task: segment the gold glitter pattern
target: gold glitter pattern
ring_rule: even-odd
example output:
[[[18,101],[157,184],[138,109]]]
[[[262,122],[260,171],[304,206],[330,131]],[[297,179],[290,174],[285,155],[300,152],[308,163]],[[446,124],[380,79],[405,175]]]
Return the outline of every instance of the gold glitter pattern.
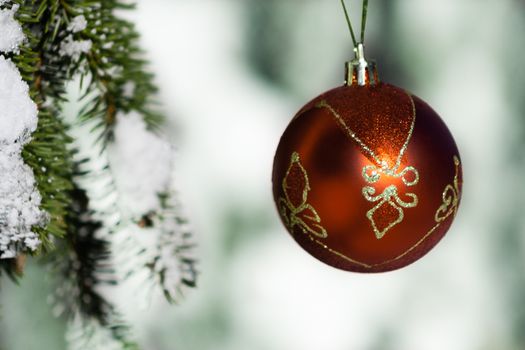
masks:
[[[367,264],[351,258],[342,253],[330,248],[322,241],[310,237],[311,240],[331,253],[349,262],[367,269],[372,269],[391,264],[405,257],[421,245],[441,226],[446,219],[452,215],[456,215],[459,202],[459,173],[460,161],[458,157],[454,155],[454,162],[456,170],[453,182],[453,185],[447,185],[443,193],[443,205],[439,207],[435,214],[436,224],[417,242],[403,253],[389,260],[375,264]]]
[[[379,167],[389,169],[395,173],[399,169],[403,157],[408,147],[408,145],[412,136],[415,124],[416,116],[416,111],[414,102],[411,96],[407,94],[410,98],[412,117],[412,119],[406,140],[400,150],[394,166],[390,168],[385,160],[378,155],[368,146],[361,139],[347,124],[342,116],[325,100],[320,101],[316,106],[318,108],[327,108],[331,113],[339,124],[346,132],[351,139],[358,143],[361,148],[374,160]]]
[[[417,206],[418,202],[418,198],[416,194],[412,193],[406,193],[406,196],[410,198],[410,201],[405,201],[400,198],[398,192],[398,188],[394,185],[390,185],[385,189],[381,195],[375,196],[376,190],[373,186],[365,186],[362,191],[364,198],[368,201],[374,203],[379,202],[376,206],[367,212],[366,216],[370,221],[377,239],[383,238],[386,233],[395,226],[403,221],[404,217],[404,213],[403,208],[413,208]],[[363,177],[368,184],[376,184],[381,178],[382,173],[395,178],[401,178],[404,184],[409,187],[414,186],[419,182],[419,172],[413,167],[407,167],[401,172],[397,174],[389,169],[379,169],[373,165],[363,167]],[[389,205],[399,213],[397,219],[389,223],[384,227],[380,228],[374,217],[375,213],[385,205]],[[410,173],[414,176],[414,180],[407,180],[406,175]]]
[[[400,171],[402,159],[408,147],[414,129],[416,117],[415,105],[411,96],[407,94],[410,99],[412,110],[412,118],[407,137],[397,156],[395,163],[392,167],[361,140],[354,131],[350,128],[341,115],[337,113],[333,107],[324,100],[317,104],[316,108],[327,108],[334,117],[339,125],[346,131],[347,135],[359,145],[363,151],[369,155],[374,160],[376,164],[363,167],[363,177],[367,183],[371,185],[377,183],[381,178],[381,174],[395,178],[401,178],[404,184],[408,187],[417,185],[419,181],[419,172],[413,166],[409,166]],[[398,188],[394,185],[387,186],[381,195],[376,195],[376,189],[371,186],[365,186],[362,190],[364,198],[370,203],[379,203],[365,214],[371,223],[374,232],[377,239],[383,238],[389,230],[404,220],[404,209],[417,207],[418,202],[418,198],[416,194],[412,193],[406,193],[406,197],[410,197],[408,202],[400,198]],[[375,216],[378,211],[385,209],[384,205],[389,205],[393,210],[397,211],[397,218],[386,225],[379,225]],[[407,174],[413,174],[414,180],[407,180]]]
[[[454,158],[455,170],[455,176],[452,184],[447,185],[442,195],[443,203],[436,213],[435,216],[435,221],[439,223],[447,219],[451,214],[455,215],[457,211],[459,202],[459,179],[458,181],[460,161],[456,155]]]
[[[285,224],[292,233],[295,226],[299,227],[303,233],[311,235],[320,238],[328,238],[327,232],[321,224],[321,218],[313,206],[308,203],[308,194],[311,189],[307,172],[301,163],[299,154],[295,151],[291,157],[290,165],[283,180],[282,185],[284,196],[279,199],[279,210]],[[291,186],[290,183],[302,187],[302,192],[299,197],[289,191],[298,187]]]

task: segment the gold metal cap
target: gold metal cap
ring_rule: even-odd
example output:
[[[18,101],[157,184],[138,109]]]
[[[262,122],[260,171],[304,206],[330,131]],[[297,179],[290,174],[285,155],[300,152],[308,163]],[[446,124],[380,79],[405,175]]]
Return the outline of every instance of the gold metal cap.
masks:
[[[345,85],[350,86],[360,86],[375,85],[379,83],[379,79],[375,62],[373,61],[368,62],[364,56],[364,46],[361,42],[354,49],[355,55],[355,59],[351,61],[346,63]]]

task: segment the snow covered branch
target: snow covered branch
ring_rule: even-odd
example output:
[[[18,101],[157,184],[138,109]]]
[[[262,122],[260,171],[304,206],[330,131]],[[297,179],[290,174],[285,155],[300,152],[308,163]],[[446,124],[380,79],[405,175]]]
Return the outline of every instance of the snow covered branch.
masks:
[[[172,180],[173,148],[160,132],[164,117],[157,109],[156,87],[138,44],[138,35],[132,23],[117,17],[116,11],[134,7],[119,0],[46,0],[40,1],[0,0],[0,269],[13,276],[22,272],[25,255],[43,255],[56,281],[55,312],[66,316],[71,326],[68,336],[71,348],[96,348],[100,342],[117,349],[137,349],[116,307],[105,297],[101,287],[119,284],[122,278],[115,263],[124,258],[118,253],[124,244],[134,246],[125,258],[129,263],[126,274],[145,271],[150,281],[172,303],[181,297],[183,287],[195,287],[197,275],[192,250],[191,231],[173,193]],[[63,114],[67,84],[80,77],[84,106],[74,120],[67,120]]]

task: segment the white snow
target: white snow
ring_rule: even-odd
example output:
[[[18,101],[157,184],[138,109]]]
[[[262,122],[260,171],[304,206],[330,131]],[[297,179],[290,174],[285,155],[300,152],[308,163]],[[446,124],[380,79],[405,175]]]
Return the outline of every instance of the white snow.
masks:
[[[11,143],[15,142],[19,138],[25,138],[35,131],[37,124],[37,107],[30,98],[28,86],[22,79],[14,63],[0,55],[0,143],[4,142]]]
[[[82,15],[80,15],[73,18],[68,27],[68,30],[74,33],[76,33],[85,30],[87,26],[87,22],[86,18]]]
[[[91,49],[93,43],[89,40],[74,40],[72,35],[68,35],[61,43],[59,53],[62,56],[67,56],[72,57],[73,60],[79,60],[81,53],[88,53]]]
[[[18,50],[18,46],[25,40],[25,36],[22,29],[20,24],[14,19],[14,15],[18,9],[19,5],[14,5],[10,10],[8,9],[0,10],[0,52],[14,52]],[[0,1],[1,6],[5,1]]]
[[[129,81],[125,83],[123,87],[123,96],[127,98],[133,98],[133,97],[135,93],[136,86],[134,82],[133,81]]]
[[[22,156],[22,147],[30,140],[30,136],[37,126],[37,107],[29,96],[29,88],[23,80],[16,66],[10,61],[0,55],[0,259],[15,258],[17,254],[28,250],[35,251],[41,243],[36,234],[31,231],[32,227],[44,225],[47,221],[47,214],[40,209],[41,197],[35,186],[35,181],[32,169],[24,163]]]
[[[117,122],[114,133],[115,138],[113,143],[108,148],[108,153],[111,166],[114,173],[122,208],[134,216],[141,216],[151,211],[159,210],[160,206],[158,194],[167,191],[170,183],[172,162],[172,149],[169,143],[147,129],[146,125],[141,116],[136,112],[132,112],[127,115],[119,114],[117,118]]]
[[[35,251],[41,243],[36,234],[31,231],[33,226],[40,226],[46,223],[47,219],[47,214],[40,210],[41,197],[35,186],[35,181],[32,169],[24,163],[21,155],[22,145],[18,143],[6,145],[2,144],[0,152],[0,259],[13,258],[20,252],[26,250]]]

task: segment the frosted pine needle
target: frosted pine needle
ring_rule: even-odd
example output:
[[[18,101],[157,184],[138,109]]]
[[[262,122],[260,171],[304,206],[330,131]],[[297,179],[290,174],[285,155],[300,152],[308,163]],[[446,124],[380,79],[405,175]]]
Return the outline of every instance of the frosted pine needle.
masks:
[[[74,33],[76,33],[85,30],[87,26],[87,22],[86,18],[82,15],[80,15],[73,18],[68,27],[68,30]]]
[[[29,141],[31,133],[37,128],[37,107],[29,96],[29,90],[16,67],[12,62],[0,55],[0,259],[13,258],[22,252],[35,251],[41,243],[36,234],[31,231],[33,226],[44,226],[47,220],[47,215],[40,209],[41,197],[35,186],[35,179],[32,169],[24,163],[21,153],[23,145]]]
[[[91,49],[93,43],[89,40],[74,40],[72,35],[68,35],[61,43],[59,53],[62,56],[68,56],[77,61],[82,53],[88,53]]]

